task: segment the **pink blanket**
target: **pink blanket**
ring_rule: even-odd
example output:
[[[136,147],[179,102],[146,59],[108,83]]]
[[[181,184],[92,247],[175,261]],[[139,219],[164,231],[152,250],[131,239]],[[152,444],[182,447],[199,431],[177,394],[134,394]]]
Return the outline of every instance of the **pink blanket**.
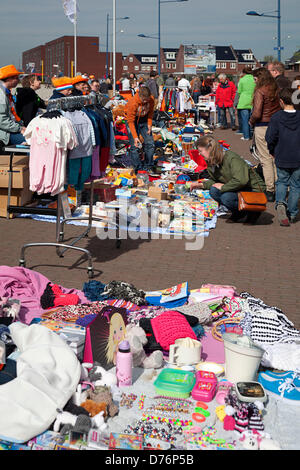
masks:
[[[40,299],[48,283],[50,282],[46,277],[39,273],[26,268],[18,267],[0,266],[0,298],[5,299],[12,298],[20,300],[21,304],[21,308],[19,316],[19,320],[24,323],[29,324],[36,317],[40,317],[44,310],[41,308]],[[89,303],[83,292],[73,289],[68,289],[61,287],[62,291],[66,294],[75,293],[79,296],[80,303]]]

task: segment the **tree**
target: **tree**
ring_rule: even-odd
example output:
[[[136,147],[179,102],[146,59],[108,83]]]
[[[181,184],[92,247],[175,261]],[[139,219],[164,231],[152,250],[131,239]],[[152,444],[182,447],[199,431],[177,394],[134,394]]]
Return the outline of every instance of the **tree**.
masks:
[[[270,63],[268,62],[273,62],[275,61],[275,57],[272,55],[267,55],[263,58],[263,62]]]

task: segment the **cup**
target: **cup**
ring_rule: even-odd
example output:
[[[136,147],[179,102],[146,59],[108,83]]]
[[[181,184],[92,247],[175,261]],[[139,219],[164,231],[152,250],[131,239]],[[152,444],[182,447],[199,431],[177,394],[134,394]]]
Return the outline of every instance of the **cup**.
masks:
[[[169,352],[169,362],[178,366],[183,365],[189,365],[196,364],[200,361],[202,345],[199,341],[189,338],[178,338],[174,344],[170,345]]]

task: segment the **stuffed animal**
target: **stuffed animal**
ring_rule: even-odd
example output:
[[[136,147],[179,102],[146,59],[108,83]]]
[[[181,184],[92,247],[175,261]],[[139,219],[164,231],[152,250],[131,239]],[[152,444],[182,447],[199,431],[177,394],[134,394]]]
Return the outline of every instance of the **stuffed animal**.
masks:
[[[89,399],[92,400],[97,403],[105,403],[107,406],[107,412],[110,417],[114,416],[118,413],[119,409],[117,405],[113,402],[112,394],[109,388],[105,386],[98,386],[93,389],[88,390],[87,394]]]
[[[87,399],[85,402],[81,403],[81,405],[80,406],[89,412],[90,417],[93,417],[97,415],[98,413],[103,412],[103,417],[105,418],[107,414],[107,407],[106,403],[102,402],[96,402],[90,399]]]
[[[144,347],[147,343],[147,339],[145,331],[139,326],[131,324],[126,325],[126,334],[125,339],[129,341],[130,345],[130,349],[132,353],[133,359],[133,367],[156,368],[161,368],[163,363],[163,355],[162,351],[154,351],[151,355],[147,356],[144,350]]]
[[[104,421],[104,412],[102,411],[92,417],[81,415],[77,416],[72,414],[68,412],[59,412],[55,421],[53,425],[53,431],[58,432],[62,435],[64,435],[72,431],[88,434],[91,428],[95,428],[101,431],[107,430],[107,425]]]

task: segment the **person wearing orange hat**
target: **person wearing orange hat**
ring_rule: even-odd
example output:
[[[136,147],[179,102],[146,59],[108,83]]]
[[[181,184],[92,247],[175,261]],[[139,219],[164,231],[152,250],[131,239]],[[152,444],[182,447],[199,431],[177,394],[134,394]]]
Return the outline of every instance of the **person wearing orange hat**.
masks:
[[[54,88],[53,93],[49,100],[61,98],[72,95],[73,88],[72,79],[69,77],[64,76],[62,77],[53,77],[51,81],[55,89]]]
[[[23,72],[18,71],[15,66],[11,64],[0,68],[0,146],[3,147],[7,145],[17,145],[26,141],[23,135],[26,129],[16,111],[14,99],[11,90],[17,86],[19,82],[19,76]]]
[[[72,80],[73,88],[72,95],[77,96],[83,95],[85,92],[85,86],[89,79],[81,75],[76,75]]]

